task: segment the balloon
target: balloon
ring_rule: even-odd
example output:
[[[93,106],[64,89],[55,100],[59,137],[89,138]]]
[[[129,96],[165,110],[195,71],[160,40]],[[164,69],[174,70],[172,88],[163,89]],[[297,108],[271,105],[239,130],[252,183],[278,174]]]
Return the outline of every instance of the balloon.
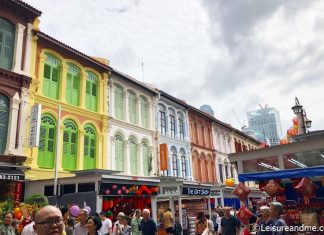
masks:
[[[278,180],[277,182],[274,180],[269,180],[269,181],[266,186],[263,187],[262,190],[263,191],[267,192],[268,195],[272,197],[276,196],[277,195],[281,194],[285,192],[285,189],[279,185]]]
[[[248,195],[249,195],[251,191],[249,187],[245,186],[245,184],[241,182],[240,182],[232,192],[235,195],[240,198],[241,201],[245,201]]]
[[[234,181],[232,178],[230,179],[226,179],[225,181],[225,185],[228,187],[233,187],[235,182]]]
[[[21,213],[21,211],[19,207],[16,207],[14,210],[14,214]]]
[[[23,215],[22,212],[17,212],[19,213],[15,213],[14,217],[16,218],[14,219],[20,220],[21,219]]]
[[[86,209],[89,213],[90,215],[91,211],[91,208],[88,206],[87,206],[83,209]]]
[[[76,205],[75,205],[71,207],[70,210],[71,215],[74,215],[72,216],[77,217],[79,213],[80,208]]]
[[[318,188],[320,187],[313,183],[312,183],[310,179],[305,177],[298,183],[298,185],[293,188],[297,189],[295,190],[301,193],[304,197],[305,203],[307,205],[309,205],[309,200],[310,198],[315,196],[315,193]]]
[[[253,216],[253,213],[247,208],[245,207],[247,206],[242,206],[239,210],[236,215],[237,215],[237,217],[243,224],[247,224],[249,223],[249,219]]]
[[[106,189],[105,192],[106,195],[109,195],[110,194],[110,190],[108,189]]]

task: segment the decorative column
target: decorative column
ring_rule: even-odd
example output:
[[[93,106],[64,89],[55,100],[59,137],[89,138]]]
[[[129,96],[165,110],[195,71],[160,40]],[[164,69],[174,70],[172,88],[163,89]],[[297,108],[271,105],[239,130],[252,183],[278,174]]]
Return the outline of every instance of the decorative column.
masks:
[[[172,152],[170,151],[168,151],[168,176],[173,176],[173,172],[172,161]]]
[[[125,103],[124,109],[125,111],[125,117],[126,117],[125,121],[129,123],[130,122],[129,111],[129,102],[128,97],[127,90],[124,91],[124,95],[125,99],[124,97]]]
[[[104,82],[102,78],[101,79],[101,75],[98,79],[99,79],[99,85],[97,101],[97,107],[98,107],[97,111],[101,114],[103,114],[104,106],[103,108],[104,104],[103,100],[107,100],[103,97],[103,88]]]
[[[103,164],[102,166],[104,156],[105,154],[103,152],[103,135],[101,132],[98,136],[98,148],[96,158],[96,168],[99,169],[103,169]]]
[[[109,89],[108,93],[109,95],[108,104],[109,114],[111,117],[115,117],[115,88],[112,81],[111,81],[107,84],[109,84]]]
[[[84,109],[86,108],[85,102],[86,94],[86,84],[87,76],[86,72],[82,69],[81,74],[80,81],[81,79],[80,94],[80,107]]]
[[[79,142],[78,155],[77,166],[77,170],[83,170],[84,156],[84,137],[85,133],[84,129],[79,129],[78,133],[79,137],[78,135]]]
[[[178,156],[181,154],[178,154],[177,157],[177,171],[178,177],[183,178],[181,177],[186,177],[182,175],[183,171],[182,170],[182,161],[181,156]]]
[[[189,123],[189,118],[188,111],[186,110],[184,118],[184,140],[186,141],[190,141],[190,135],[189,130],[190,132],[189,128],[190,124]]]
[[[109,105],[108,98],[108,73],[103,73],[102,75],[103,79],[102,88],[102,96],[103,96],[101,100],[102,100],[102,108],[103,108],[102,110],[103,114],[107,115],[108,113],[108,103]]]
[[[20,155],[24,155],[24,142],[26,138],[26,132],[25,130],[30,130],[28,129],[27,129],[28,117],[27,113],[28,111],[28,104],[29,90],[26,88],[22,87],[21,90],[21,97],[19,113],[19,120],[18,135],[19,133],[18,139],[18,143],[17,154]]]
[[[109,169],[108,166],[108,160],[107,151],[108,145],[107,141],[108,125],[108,118],[104,117],[102,121],[102,169]]]
[[[111,170],[116,170],[115,155],[115,137],[113,136],[110,137],[111,145],[111,152],[110,156],[111,166]]]
[[[38,95],[43,95],[43,89],[44,73],[44,66],[46,59],[46,55],[43,53],[41,53],[39,58],[38,75],[38,80],[39,82],[37,92]]]
[[[58,164],[57,166],[58,172],[62,172],[63,170],[62,164],[63,150],[63,144],[64,144],[63,140],[64,126],[62,121],[59,127],[59,140],[60,138],[59,145],[58,159],[57,164]],[[56,139],[56,143],[57,145],[57,141]],[[62,116],[61,119],[62,120]]]
[[[36,57],[32,57],[32,50],[33,34],[32,29],[33,31],[33,26],[31,23],[27,23],[27,32],[25,48],[25,55],[24,64],[23,68],[24,74],[30,77],[33,77],[31,71],[31,60],[35,60]]]
[[[64,59],[62,62],[61,71],[60,71],[62,75],[61,74],[61,79],[59,83],[60,87],[59,96],[59,100],[64,103],[66,103],[66,91],[67,81],[67,77],[68,67]]]
[[[5,153],[6,155],[10,154],[14,154],[15,150],[16,138],[17,125],[18,117],[18,113],[20,100],[18,92],[16,92],[14,96],[10,99],[10,105],[9,118],[7,134],[7,140]]]
[[[140,142],[137,146],[138,153],[137,153],[139,157],[139,159],[138,157],[139,161],[137,161],[138,175],[142,176],[144,175],[143,168],[143,144],[141,143]]]
[[[158,174],[157,169],[159,169],[157,160],[156,153],[154,146],[150,146],[149,149],[150,149],[150,153],[149,153],[152,157],[151,165],[152,169],[150,173],[149,171],[149,175],[151,176],[154,176],[154,172],[155,173],[157,172]]]
[[[19,23],[17,23],[16,26],[16,31],[15,44],[13,58],[13,67],[12,71],[17,73],[21,73],[22,58],[23,50],[22,51],[23,45],[24,31],[26,27],[23,25]]]
[[[138,109],[137,113],[138,117],[137,116],[138,126],[144,127],[144,125],[142,125],[142,114],[143,116],[141,106],[142,104],[141,99],[138,95],[137,100],[137,111]]]
[[[125,174],[129,175],[131,174],[130,169],[130,152],[129,141],[127,140],[125,140],[126,159],[124,159],[124,164]]]

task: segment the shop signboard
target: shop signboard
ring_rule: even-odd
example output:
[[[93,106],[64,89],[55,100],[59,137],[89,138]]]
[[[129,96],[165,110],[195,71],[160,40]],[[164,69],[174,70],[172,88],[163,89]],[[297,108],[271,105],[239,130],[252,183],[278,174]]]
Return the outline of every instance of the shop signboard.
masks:
[[[41,116],[41,104],[35,104],[35,105],[31,107],[30,120],[29,137],[28,141],[29,147],[38,147],[39,145],[40,128]]]
[[[13,174],[0,172],[0,180],[15,181],[24,180],[24,174]]]
[[[160,144],[160,169],[161,171],[166,170],[168,170],[168,148],[166,143],[162,144]]]
[[[185,195],[203,196],[209,196],[210,194],[210,189],[199,188],[191,187],[183,187],[182,190],[182,194]]]
[[[213,190],[210,192],[210,196],[214,196],[219,197],[221,196],[221,192],[218,190]]]
[[[123,184],[105,183],[100,183],[99,195],[110,196],[119,196],[126,195],[130,196],[143,195],[157,195],[159,188],[158,186],[144,185]]]

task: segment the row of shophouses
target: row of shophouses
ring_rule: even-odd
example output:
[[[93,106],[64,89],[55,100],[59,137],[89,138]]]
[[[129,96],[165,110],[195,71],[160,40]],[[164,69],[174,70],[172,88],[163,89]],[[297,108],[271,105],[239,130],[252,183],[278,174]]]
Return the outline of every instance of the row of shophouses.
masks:
[[[8,179],[8,173],[23,171],[26,195],[38,192],[49,196],[53,195],[53,184],[55,160],[57,150],[59,185],[70,185],[66,187],[59,187],[58,193],[66,200],[78,200],[64,198],[64,192],[81,193],[93,188],[97,195],[101,193],[104,182],[108,188],[111,183],[125,184],[152,185],[160,186],[158,194],[168,197],[172,195],[181,196],[186,185],[199,189],[203,187],[210,189],[214,186],[222,186],[226,178],[237,178],[236,166],[231,164],[227,157],[230,153],[253,150],[259,147],[259,142],[227,124],[158,89],[154,88],[116,70],[109,65],[108,60],[88,56],[41,31],[39,27],[39,19],[41,12],[19,0],[0,0],[0,162],[2,177]],[[42,104],[38,147],[29,147],[31,108],[36,104]],[[100,210],[105,199],[101,196],[93,206]],[[166,154],[162,156],[161,151],[162,147],[166,148]],[[57,112],[61,106],[60,118]],[[173,200],[167,202],[172,206]]]

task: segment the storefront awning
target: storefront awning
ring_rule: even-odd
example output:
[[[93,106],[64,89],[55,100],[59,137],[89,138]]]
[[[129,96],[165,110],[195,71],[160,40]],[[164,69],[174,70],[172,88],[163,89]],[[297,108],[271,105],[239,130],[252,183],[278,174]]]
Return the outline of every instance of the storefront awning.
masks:
[[[243,174],[239,174],[239,180],[240,182],[249,181],[259,181],[273,179],[297,178],[310,177],[323,176],[324,174],[324,166],[319,166],[321,167],[312,167],[295,169],[287,170],[283,170],[267,172],[247,173]]]

